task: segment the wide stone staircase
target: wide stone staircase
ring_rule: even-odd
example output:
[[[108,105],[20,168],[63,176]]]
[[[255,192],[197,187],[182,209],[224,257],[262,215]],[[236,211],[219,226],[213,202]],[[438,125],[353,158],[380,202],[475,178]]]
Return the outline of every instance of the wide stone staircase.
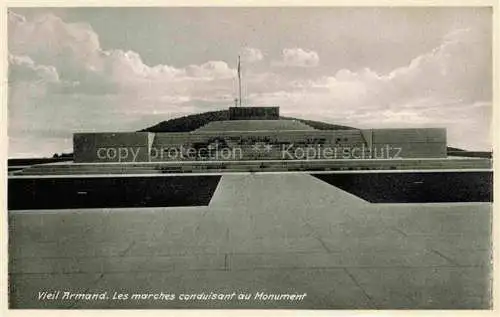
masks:
[[[35,165],[18,171],[11,172],[9,176],[48,175],[120,175],[143,174],[198,173],[256,172],[292,172],[296,171],[313,172],[380,171],[423,170],[492,170],[492,163],[491,159],[465,158],[456,159],[452,158],[444,159],[399,159],[377,160],[266,160],[244,161],[196,161],[174,162],[126,163],[60,163]]]

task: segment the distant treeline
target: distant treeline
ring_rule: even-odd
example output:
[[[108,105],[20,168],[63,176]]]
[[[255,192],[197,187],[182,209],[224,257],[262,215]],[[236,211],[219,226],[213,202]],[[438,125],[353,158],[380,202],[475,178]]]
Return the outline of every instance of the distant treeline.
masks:
[[[462,149],[451,147],[447,147],[447,155],[450,156],[470,157],[485,158],[492,158],[492,152],[486,151],[467,151]]]
[[[140,130],[140,132],[153,132],[157,133],[162,132],[191,132],[213,121],[222,121],[229,120],[229,110],[221,110],[219,111],[205,112],[205,113],[190,115],[161,122],[153,126]],[[303,123],[320,130],[329,130],[333,129],[340,130],[351,130],[356,128],[332,124],[317,121],[300,119],[285,117],[280,117],[280,120],[295,120]]]
[[[52,158],[14,158],[8,159],[8,166],[28,166],[38,164],[54,163],[57,162],[72,161],[73,159],[73,153],[65,153],[59,154],[55,153]]]

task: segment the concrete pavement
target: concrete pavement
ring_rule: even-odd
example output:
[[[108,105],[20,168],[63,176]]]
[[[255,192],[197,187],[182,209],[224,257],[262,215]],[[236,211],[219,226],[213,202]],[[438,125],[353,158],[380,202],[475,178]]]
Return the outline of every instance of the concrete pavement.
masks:
[[[9,252],[10,306],[16,308],[217,308],[386,309],[409,308],[413,309],[486,308],[490,306],[491,203],[416,204],[372,204],[306,174],[256,174],[224,175],[209,205],[205,207],[122,209],[39,210],[9,212]],[[115,292],[124,294],[161,292],[174,294],[229,293],[308,294],[302,301],[264,300],[217,300],[183,301],[112,299]],[[76,293],[107,292],[106,300],[38,300],[39,291],[69,290]]]

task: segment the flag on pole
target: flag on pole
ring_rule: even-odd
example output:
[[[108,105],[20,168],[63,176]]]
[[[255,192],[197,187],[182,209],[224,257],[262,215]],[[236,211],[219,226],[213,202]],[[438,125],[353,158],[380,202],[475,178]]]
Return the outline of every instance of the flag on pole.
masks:
[[[238,78],[241,79],[241,69],[240,60],[240,56],[238,56],[238,63],[237,68]]]
[[[238,54],[238,66],[237,64],[238,79],[239,97],[239,105],[241,106],[242,101],[241,92],[241,68],[240,57]]]

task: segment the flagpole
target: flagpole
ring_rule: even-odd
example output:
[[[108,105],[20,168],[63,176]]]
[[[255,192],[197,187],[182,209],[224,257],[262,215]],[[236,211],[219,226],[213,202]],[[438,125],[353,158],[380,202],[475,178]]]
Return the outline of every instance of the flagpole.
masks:
[[[238,76],[239,92],[239,106],[241,107],[242,102],[241,91],[241,70],[240,57],[238,54],[238,64],[237,68],[238,72]]]

